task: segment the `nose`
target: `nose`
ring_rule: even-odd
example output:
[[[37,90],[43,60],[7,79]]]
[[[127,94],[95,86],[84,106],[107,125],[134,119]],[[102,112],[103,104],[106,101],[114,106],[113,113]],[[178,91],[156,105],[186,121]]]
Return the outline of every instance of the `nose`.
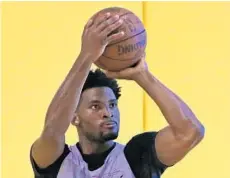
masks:
[[[113,117],[113,113],[109,107],[105,107],[104,110],[103,115],[104,113],[103,117],[106,118],[112,118]]]

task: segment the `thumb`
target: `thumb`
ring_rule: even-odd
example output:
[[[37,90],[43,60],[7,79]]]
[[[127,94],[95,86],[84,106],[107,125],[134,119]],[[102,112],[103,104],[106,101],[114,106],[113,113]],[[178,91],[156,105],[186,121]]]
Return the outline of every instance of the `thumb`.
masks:
[[[105,71],[106,76],[110,78],[114,78],[118,77],[119,73],[119,72]]]

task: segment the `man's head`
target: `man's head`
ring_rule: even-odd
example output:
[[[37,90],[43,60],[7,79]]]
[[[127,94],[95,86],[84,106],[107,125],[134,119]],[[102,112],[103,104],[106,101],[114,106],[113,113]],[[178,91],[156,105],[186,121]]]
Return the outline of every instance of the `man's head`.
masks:
[[[91,141],[98,142],[102,143],[111,140],[116,139],[119,131],[120,115],[117,105],[118,98],[120,97],[120,88],[118,85],[116,80],[108,78],[101,70],[90,71],[90,72],[83,87],[80,100],[76,112],[76,116],[72,123],[77,126],[78,132],[80,135]]]

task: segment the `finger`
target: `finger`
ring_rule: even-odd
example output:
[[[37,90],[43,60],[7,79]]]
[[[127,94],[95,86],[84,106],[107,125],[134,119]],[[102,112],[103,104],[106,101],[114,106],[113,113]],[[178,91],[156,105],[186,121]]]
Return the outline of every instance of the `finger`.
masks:
[[[93,24],[93,19],[90,19],[85,26],[85,30],[86,29],[90,28]]]
[[[112,35],[107,38],[107,42],[110,43],[119,39],[123,37],[124,36],[124,32],[122,31],[119,32]]]
[[[100,17],[99,16],[95,22],[95,26],[96,28],[101,24],[107,20],[107,19],[111,17],[111,13],[109,12],[107,13]]]
[[[117,29],[122,25],[123,21],[121,18],[120,20],[119,20],[112,24],[112,23],[106,27],[105,28],[101,33],[102,34],[106,36],[107,36]]]
[[[105,29],[109,27],[109,29],[111,25],[118,22],[119,18],[119,15],[114,15],[116,16],[112,16],[100,24],[97,28],[97,29],[99,33]],[[118,25],[120,23],[119,21]]]

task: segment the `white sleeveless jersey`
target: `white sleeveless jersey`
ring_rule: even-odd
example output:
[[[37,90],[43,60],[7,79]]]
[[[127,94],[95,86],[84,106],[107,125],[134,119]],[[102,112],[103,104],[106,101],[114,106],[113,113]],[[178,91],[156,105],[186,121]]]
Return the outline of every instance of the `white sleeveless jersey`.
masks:
[[[64,160],[60,168],[57,178],[135,178],[135,177],[124,154],[124,145],[122,145],[118,143],[117,142],[115,148],[111,151],[105,160],[104,164],[99,168],[93,171],[89,171],[88,168],[87,164],[83,159],[81,154],[78,149],[75,145],[69,147],[70,151],[70,152]]]

